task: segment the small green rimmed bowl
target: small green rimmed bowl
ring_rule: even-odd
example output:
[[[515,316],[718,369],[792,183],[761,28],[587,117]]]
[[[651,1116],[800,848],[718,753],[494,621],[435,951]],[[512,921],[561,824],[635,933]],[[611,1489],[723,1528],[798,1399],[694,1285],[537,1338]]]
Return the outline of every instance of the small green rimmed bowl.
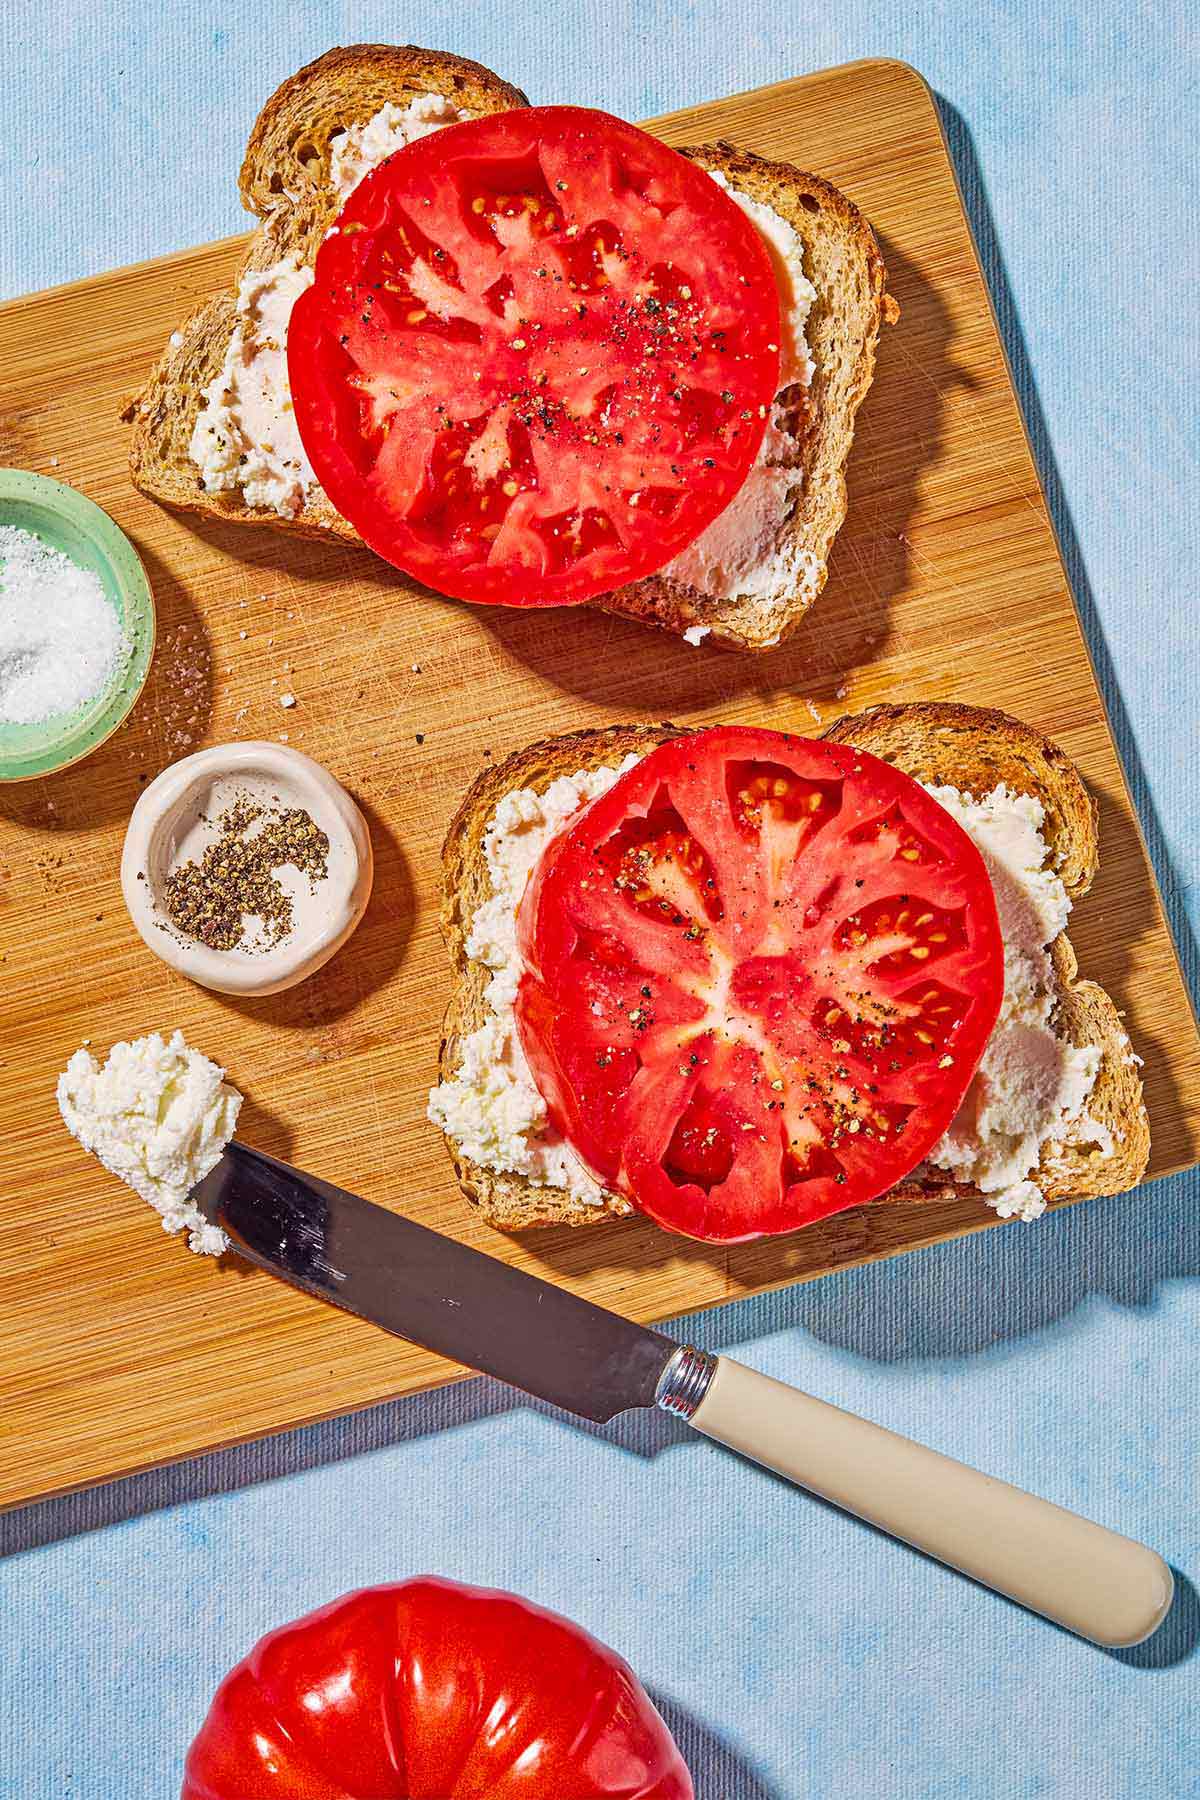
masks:
[[[64,483],[29,471],[0,467],[0,525],[16,526],[33,534],[100,579],[105,597],[117,614],[133,649],[103,690],[78,709],[32,725],[0,722],[0,781],[17,781],[54,773],[90,754],[122,724],[142,691],[151,664],[155,637],[155,609],[149,581],[134,546],[107,513],[84,495]]]

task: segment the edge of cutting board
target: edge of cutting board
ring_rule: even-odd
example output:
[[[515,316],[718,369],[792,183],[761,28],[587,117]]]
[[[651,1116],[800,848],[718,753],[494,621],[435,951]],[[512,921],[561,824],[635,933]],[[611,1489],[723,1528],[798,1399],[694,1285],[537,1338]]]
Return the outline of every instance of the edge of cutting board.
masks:
[[[266,1286],[213,1281],[211,1273],[156,1260],[162,1258],[181,1258],[179,1247],[165,1245],[142,1258],[151,1230],[140,1203],[132,1195],[111,1196],[112,1239],[101,1245],[97,1234],[75,1247],[75,1261],[65,1256],[55,1263],[54,1233],[76,1227],[62,1210],[62,1197],[52,1204],[49,1219],[38,1218],[44,1240],[35,1245],[42,1267],[60,1271],[64,1281],[90,1254],[108,1271],[128,1268],[137,1293],[112,1312],[112,1318],[94,1315],[99,1330],[107,1330],[115,1343],[108,1360],[91,1375],[86,1369],[68,1385],[59,1358],[30,1362],[21,1399],[25,1411],[13,1410],[21,1437],[9,1437],[19,1457],[0,1458],[10,1463],[8,1477],[0,1476],[4,1505],[19,1505],[51,1493],[60,1494],[382,1403],[389,1398],[442,1386],[465,1373],[397,1340],[363,1339],[362,1324],[261,1279]],[[468,1213],[443,1211],[427,1221],[571,1286],[582,1287],[604,1303],[625,1308],[638,1317],[660,1320],[811,1280],[843,1267],[892,1259],[910,1250],[996,1228],[1002,1223],[975,1202],[951,1201],[889,1209],[873,1208],[840,1215],[792,1238],[736,1247],[714,1267],[677,1257],[643,1222],[612,1229],[620,1238],[611,1254],[604,1231],[527,1234],[522,1239],[497,1238]],[[978,356],[976,365],[996,405],[1002,401],[1003,461],[999,480],[1016,485],[1041,518],[1043,496],[1003,340],[996,324],[995,306],[981,269],[975,241],[935,96],[919,72],[900,60],[872,57],[807,76],[792,77],[762,88],[707,102],[649,122],[652,127],[680,142],[680,134],[693,127],[707,137],[725,130],[723,119],[753,109],[753,103],[783,99],[789,109],[809,105],[814,94],[860,76],[873,90],[892,87],[912,115],[911,129],[922,156],[928,160],[929,180],[937,189],[929,217],[922,221],[923,236],[914,227],[913,236],[925,246],[927,262],[916,265],[915,279],[927,287],[932,282],[935,299],[949,303],[953,295],[959,311],[955,315],[955,327],[972,330],[978,313],[976,286],[984,296],[995,345],[1000,348],[999,362],[994,358],[992,340],[977,336]],[[1195,1039],[1194,1003],[1182,979],[1179,954],[1161,906],[1128,782],[1116,748],[1052,521],[1047,522],[1057,561],[1057,586],[1048,578],[1051,558],[1025,543],[1024,557],[1053,586],[1054,630],[1059,631],[1060,592],[1066,596],[1078,654],[1060,637],[1061,660],[1080,678],[1078,695],[1073,685],[1067,713],[1077,734],[1085,734],[1104,777],[1107,794],[1125,824],[1131,823],[1143,861],[1131,872],[1140,885],[1131,889],[1148,907],[1145,934],[1152,948],[1155,977],[1166,981],[1159,937],[1165,934],[1175,981],[1185,994],[1188,1024]],[[127,512],[158,549],[160,567],[187,592],[199,592],[205,602],[204,616],[216,635],[232,636],[226,612],[233,605],[229,556],[263,588],[272,581],[269,570],[288,567],[290,553],[281,552],[274,562],[259,540],[270,534],[234,531],[231,550],[223,549],[220,534],[179,514],[162,515],[128,490],[123,461],[119,470],[111,460],[98,465],[95,480],[109,484],[123,518]],[[166,270],[179,279],[173,284],[181,309],[208,279],[214,259],[232,265],[244,238],[228,238],[47,290],[0,306],[0,325],[26,313],[24,341],[32,359],[33,317],[40,305],[76,317],[84,344],[88,316],[100,290],[124,308],[135,306],[140,285],[149,271],[160,280]],[[264,1361],[274,1354],[303,1359],[305,1384],[272,1386],[269,1371],[253,1391],[239,1389],[236,1420],[214,1418],[210,1430],[199,1408],[173,1392],[147,1396],[141,1405],[146,1380],[182,1383],[193,1379],[212,1380],[220,1343],[228,1358],[254,1351]],[[1200,1160],[1200,1064],[1192,1047],[1172,1044],[1172,1054],[1161,1059],[1170,1078],[1187,1066],[1186,1087],[1175,1085],[1171,1158],[1155,1168],[1159,1175]],[[168,1289],[166,1304],[174,1304],[184,1342],[159,1378],[153,1362],[145,1373],[146,1355],[135,1341],[130,1344],[130,1361],[144,1387],[138,1389],[122,1378],[120,1345],[139,1330],[138,1320],[153,1320],[152,1328],[162,1329],[150,1290],[165,1276]],[[461,632],[461,667],[499,671],[494,678],[501,683],[507,673],[516,688],[538,684],[537,703],[549,707],[552,675],[538,674],[536,662],[527,661],[511,676],[502,658],[494,666],[478,660],[479,642],[474,620],[461,617],[454,628]],[[749,682],[731,690],[730,663],[712,659],[704,705],[714,717],[726,716],[732,704],[744,709],[755,689]],[[448,1194],[452,1180],[447,1159],[440,1173],[435,1174],[422,1140],[409,1134],[397,1154],[415,1156],[426,1207],[441,1207],[443,1186]],[[874,119],[865,138],[864,127],[847,134],[852,140],[846,163],[859,170],[864,180],[880,167],[878,145],[890,141]],[[60,429],[52,410],[38,411],[33,360],[24,371],[30,425],[24,441],[62,449],[50,429]],[[902,658],[895,646],[866,658],[860,679],[867,686],[867,696],[847,703],[846,711],[887,696],[869,685]],[[594,684],[586,699],[581,691],[574,702],[578,724],[601,722],[595,714],[599,705],[609,717],[631,715],[637,707],[610,706],[602,683]],[[58,1141],[35,1142],[26,1159],[26,1180],[48,1178]],[[349,1047],[358,1060],[341,1078],[347,1087],[374,1080],[370,1031],[364,1048]],[[45,351],[49,371],[70,373],[72,356],[78,364],[81,352],[63,333],[63,338]],[[645,636],[647,659],[668,667],[678,648],[652,634]],[[914,255],[918,252],[905,233],[911,217],[899,208],[893,208],[890,223],[899,248]],[[116,926],[97,933],[96,951],[122,958],[128,948],[123,938],[100,941]],[[111,370],[103,377],[88,371],[88,395],[108,395],[116,379]],[[80,1170],[78,1186],[92,1197],[100,1195],[102,1171]],[[944,223],[954,260],[938,260],[929,248]],[[927,465],[935,476],[953,467],[953,453],[935,449]],[[325,1168],[334,1178],[373,1192],[362,1173]],[[394,1020],[409,1003],[409,989],[387,989]],[[183,994],[182,1023],[193,1015],[211,1021],[201,1002]],[[826,145],[841,132],[840,115],[825,106]],[[275,1026],[255,1025],[255,1044],[270,1051]],[[670,708],[678,711],[682,721],[695,716],[696,696]],[[1007,400],[1020,424],[1020,443],[1008,428]],[[831,578],[831,598],[823,602],[834,625],[838,603]],[[1172,1031],[1184,1032],[1183,1010],[1170,1010]],[[329,1370],[329,1401],[321,1403],[321,1371]],[[81,1389],[92,1379],[98,1384],[85,1406],[80,1399]],[[843,536],[849,550],[857,516],[852,512]],[[245,1028],[238,1053],[242,1069],[248,1070]],[[395,1183],[378,1191],[386,1201],[397,1203]],[[842,172],[830,170],[854,194],[857,183]],[[934,504],[930,519],[934,528],[947,523]],[[926,124],[926,114],[936,129],[938,162],[934,165],[935,141]],[[889,604],[895,610],[910,590],[905,586]],[[341,579],[341,566],[328,561],[332,579]],[[976,497],[967,516],[979,513],[985,502]],[[995,546],[981,539],[981,554],[991,555]],[[123,793],[129,779],[114,780],[114,789]],[[162,995],[150,971],[151,994]],[[1140,944],[1137,931],[1130,932],[1130,945]],[[330,1079],[337,1083],[336,1063],[330,1065]],[[943,561],[954,551],[939,545]],[[773,717],[764,701],[764,722]],[[554,685],[554,704],[558,706],[559,684]],[[962,275],[970,260],[970,283]],[[863,441],[855,455],[869,453]],[[919,679],[912,696],[922,697]],[[141,1257],[140,1268],[125,1259]],[[502,644],[517,643],[510,632]],[[432,1146],[437,1156],[443,1156],[441,1144]],[[365,570],[365,586],[370,587],[370,569]],[[292,1160],[307,1160],[302,1149]],[[1001,372],[1007,393],[1000,395]],[[1121,847],[1128,861],[1130,843]],[[432,897],[421,894],[427,908]]]

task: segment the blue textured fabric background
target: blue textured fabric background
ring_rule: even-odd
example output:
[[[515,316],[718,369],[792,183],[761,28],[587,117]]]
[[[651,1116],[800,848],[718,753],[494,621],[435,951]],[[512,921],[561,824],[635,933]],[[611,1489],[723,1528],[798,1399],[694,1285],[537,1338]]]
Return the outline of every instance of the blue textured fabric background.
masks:
[[[0,1793],[12,1800],[155,1800],[177,1794],[182,1757],[218,1677],[264,1629],[354,1585],[426,1569],[512,1587],[574,1615],[627,1654],[659,1697],[694,1768],[700,1800],[1171,1799],[1200,1793],[1200,1542],[1196,1456],[1200,1185],[1190,1178],[706,1315],[689,1327],[703,1341],[1154,1543],[1181,1572],[1179,1603],[1163,1632],[1135,1652],[1102,1654],[657,1419],[593,1433],[479,1383],[17,1513],[0,1520]],[[1193,976],[1200,844],[1197,824],[1195,50],[1181,6],[1147,0],[994,3],[833,0],[810,10],[768,0],[369,5],[230,0],[224,5],[10,1],[0,20],[0,293],[15,294],[242,229],[233,183],[250,120],[277,80],[334,42],[413,39],[478,57],[540,98],[599,103],[634,118],[867,54],[911,60],[935,85],[1069,566],[1171,914]]]

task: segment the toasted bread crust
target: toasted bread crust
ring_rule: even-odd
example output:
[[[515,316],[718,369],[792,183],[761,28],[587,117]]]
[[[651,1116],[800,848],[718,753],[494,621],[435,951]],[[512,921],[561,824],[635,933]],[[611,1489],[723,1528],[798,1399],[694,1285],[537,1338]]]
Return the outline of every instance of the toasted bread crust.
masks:
[[[1098,808],[1066,752],[1034,728],[997,710],[947,702],[919,702],[899,705],[881,705],[835,722],[822,734],[832,741],[852,743],[895,765],[922,782],[955,786],[975,794],[990,792],[1000,781],[1015,791],[1035,795],[1047,813],[1043,833],[1070,898],[1077,899],[1090,888],[1099,863]]]
[[[896,315],[875,235],[853,202],[823,179],[718,142],[683,150],[690,159],[723,173],[733,187],[772,207],[794,227],[804,244],[805,266],[818,292],[807,332],[816,370],[811,388],[794,387],[783,401],[799,431],[798,457],[806,476],[788,523],[789,540],[816,562],[813,584],[761,598],[712,599],[659,574],[598,599],[594,605],[680,633],[701,624],[715,643],[752,652],[772,648],[793,630],[824,585],[828,553],[846,512],[845,469],[858,408],[872,380],[880,325]],[[310,264],[340,204],[329,184],[331,141],[337,133],[370,117],[384,104],[432,91],[482,115],[529,104],[521,92],[472,61],[411,46],[360,45],[333,49],[286,80],[264,105],[251,133],[239,181],[243,204],[263,222],[237,274],[272,265],[288,255]],[[234,296],[217,295],[194,312],[121,416],[131,423],[130,470],[135,486],[155,500],[181,510],[317,539],[362,541],[318,488],[292,519],[246,503],[238,490],[208,494],[189,453],[203,392],[220,372],[235,322]]]
[[[1014,792],[1035,794],[1046,810],[1044,833],[1058,871],[1073,898],[1087,891],[1096,873],[1098,853],[1096,808],[1073,764],[1060,747],[1029,726],[998,711],[948,703],[924,702],[905,706],[882,706],[836,721],[823,735],[870,751],[921,780],[982,794],[1003,782]],[[542,790],[558,776],[615,764],[631,752],[643,753],[689,730],[666,723],[585,730],[530,745],[476,778],[451,822],[444,845],[441,923],[452,965],[452,984],[440,1052],[440,1079],[450,1080],[460,1065],[462,1040],[484,1022],[488,971],[467,959],[466,940],[475,911],[492,894],[482,845],[487,826],[503,795],[522,786]],[[1102,1064],[1086,1110],[1063,1143],[1048,1142],[1033,1176],[1048,1199],[1083,1198],[1126,1191],[1141,1179],[1149,1156],[1149,1128],[1137,1066],[1114,1003],[1096,983],[1078,980],[1075,954],[1065,934],[1050,947],[1061,996],[1056,1026],[1074,1044],[1101,1048]],[[537,1226],[595,1224],[632,1208],[615,1195],[602,1207],[587,1206],[556,1190],[474,1164],[449,1137],[446,1141],[463,1193],[498,1230],[515,1231]],[[872,1204],[941,1198],[956,1194],[984,1200],[975,1188],[941,1178],[906,1181]],[[1096,1126],[1112,1134],[1113,1155],[1098,1154]]]
[[[492,892],[482,845],[488,823],[504,795],[521,787],[546,788],[558,775],[617,764],[632,752],[640,754],[680,734],[676,726],[618,726],[569,734],[525,747],[477,777],[452,820],[443,845],[441,926],[453,969],[451,995],[445,1015],[439,1061],[440,1079],[448,1080],[461,1063],[463,1039],[483,1022],[489,972],[466,955],[466,941],[474,914]],[[484,1168],[467,1158],[453,1138],[445,1138],[463,1193],[498,1229],[517,1230],[549,1223],[583,1225],[634,1211],[629,1202],[616,1195],[607,1196],[603,1207],[589,1206],[512,1174]]]
[[[787,389],[782,403],[799,438],[799,460],[806,476],[788,521],[789,538],[816,559],[817,573],[812,586],[765,599],[714,600],[660,573],[597,600],[600,608],[645,619],[677,634],[697,625],[707,628],[712,643],[748,651],[768,651],[789,636],[821,592],[827,577],[827,559],[846,512],[845,468],[853,440],[856,415],[873,379],[880,326],[899,317],[899,309],[886,292],[886,268],[872,228],[852,201],[824,178],[719,142],[684,148],[681,153],[707,169],[721,171],[733,188],[772,208],[794,228],[803,244],[805,269],[817,292],[805,330],[815,369],[811,386]]]
[[[980,796],[1002,782],[1012,791],[1036,795],[1046,811],[1043,834],[1071,900],[1087,892],[1095,877],[1099,860],[1098,808],[1064,750],[1030,726],[994,710],[938,701],[896,706],[883,705],[837,722],[823,735],[867,750],[925,782],[948,784]],[[1103,1054],[1101,1068],[1084,1113],[1063,1142],[1046,1144],[1034,1178],[1049,1200],[1124,1192],[1141,1180],[1149,1156],[1149,1128],[1140,1079],[1119,1014],[1108,993],[1090,981],[1077,982],[1077,961],[1067,934],[1061,934],[1050,950],[1061,994],[1057,1025],[1072,1044],[1099,1046]],[[886,1199],[933,1198],[965,1189],[939,1180],[901,1183]],[[1087,1120],[1109,1129],[1115,1143],[1112,1156],[1100,1156]]]
[[[333,48],[285,80],[264,105],[251,132],[239,178],[239,189],[245,209],[265,219],[284,200],[320,196],[328,191],[331,139],[350,125],[363,122],[387,103],[399,104],[426,92],[446,97],[468,111],[490,113],[529,105],[527,96],[482,65],[446,52],[432,51],[409,45],[364,44]]]
[[[189,450],[204,391],[220,372],[235,324],[235,292],[214,295],[192,314],[178,333],[179,343],[168,345],[141,393],[128,403],[122,415],[131,424],[130,473],[135,486],[150,497],[179,510],[274,530],[283,524],[295,535],[318,540],[361,541],[352,527],[339,515],[320,489],[295,518],[284,521],[273,508],[248,506],[238,490],[210,493],[203,489]],[[238,271],[237,280],[254,268],[265,267],[289,252],[277,242],[268,227],[256,235]]]

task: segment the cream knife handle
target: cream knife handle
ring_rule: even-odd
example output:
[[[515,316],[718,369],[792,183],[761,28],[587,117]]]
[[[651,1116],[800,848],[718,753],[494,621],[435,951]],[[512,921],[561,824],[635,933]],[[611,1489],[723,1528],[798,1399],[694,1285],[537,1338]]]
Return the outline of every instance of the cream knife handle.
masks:
[[[1173,1598],[1173,1578],[1164,1560],[1144,1545],[721,1356],[689,1420],[696,1429],[1087,1639],[1109,1647],[1136,1645],[1163,1621]],[[687,1402],[672,1406],[660,1387],[660,1405],[689,1416]],[[698,1372],[692,1379],[692,1397],[702,1385]],[[699,1359],[702,1353],[687,1351],[676,1354]]]

